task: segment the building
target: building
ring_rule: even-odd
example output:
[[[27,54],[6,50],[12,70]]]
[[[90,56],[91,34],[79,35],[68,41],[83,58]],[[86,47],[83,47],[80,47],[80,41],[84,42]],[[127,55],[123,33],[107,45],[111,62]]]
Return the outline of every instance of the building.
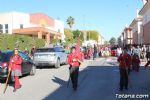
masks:
[[[104,45],[104,37],[100,34],[98,38],[98,45]]]
[[[122,45],[126,45],[133,44],[133,37],[131,33],[132,29],[126,25],[126,26],[121,34],[120,38],[121,36],[122,38]]]
[[[145,4],[142,9],[141,9],[139,13],[143,18],[142,17],[143,21],[142,19],[143,27],[143,35],[144,41],[143,39],[145,45],[146,44],[150,44],[150,1],[149,1],[146,3]]]
[[[65,36],[64,35],[64,23],[62,21],[54,19],[51,17],[43,13],[35,13],[31,14],[19,12],[8,12],[4,13],[0,13],[0,33],[17,34],[23,35],[27,35],[33,37],[38,37],[40,39],[46,39],[46,42],[49,44],[54,38],[58,38],[59,39],[64,40]]]
[[[142,16],[139,15],[139,11],[137,9],[137,16],[136,17],[132,22],[129,27],[132,29],[131,31],[133,44],[143,44],[144,43],[143,38],[144,38],[143,35],[142,20]]]
[[[143,8],[139,11],[138,9],[137,11],[137,15],[135,19],[134,17],[134,19],[128,27],[127,25],[122,33],[122,36],[120,36],[124,39],[122,39],[122,43],[125,45],[132,44],[139,44],[137,45],[144,44],[150,44],[149,37],[150,39],[150,27],[149,29],[150,25],[150,1],[148,0],[143,0],[143,4],[144,4]]]

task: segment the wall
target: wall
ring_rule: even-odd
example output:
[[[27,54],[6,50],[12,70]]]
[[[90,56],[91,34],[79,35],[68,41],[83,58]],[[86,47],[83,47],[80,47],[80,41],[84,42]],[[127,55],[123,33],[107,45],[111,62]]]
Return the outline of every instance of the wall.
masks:
[[[144,37],[144,43],[149,44],[150,44],[150,22],[145,25],[144,26],[144,35],[143,33]]]
[[[20,24],[23,24],[23,28],[26,28],[30,26],[30,15],[26,13],[14,12],[13,13],[13,27],[12,25],[13,29],[20,29]]]
[[[54,24],[54,19],[45,14],[41,13],[37,13],[33,14],[30,14],[30,23],[33,24],[43,26],[41,25],[46,26],[50,27],[48,26],[54,26],[55,22]]]
[[[55,20],[55,23],[54,30],[58,32],[58,30],[59,30],[61,34],[62,39],[63,41],[65,37],[64,32],[64,25],[63,21],[59,20]]]
[[[30,25],[29,22],[29,14],[17,12],[9,12],[7,13],[0,13],[0,24],[4,24],[2,25],[8,24],[8,33],[11,34],[12,34],[12,30],[14,29],[18,29],[19,28],[20,30],[20,24],[24,24],[23,25],[24,28],[29,26]],[[5,27],[3,30],[3,33],[5,33]]]
[[[150,42],[149,38],[150,40],[150,6],[145,14],[143,14],[143,36],[144,40],[143,38],[145,44],[149,44]]]
[[[8,12],[9,13],[0,13],[0,24],[4,25],[3,26],[3,33],[5,33],[5,24],[9,24],[8,25],[9,28],[8,33],[12,33],[12,13]]]
[[[137,31],[133,33],[133,44],[138,44],[138,35]]]

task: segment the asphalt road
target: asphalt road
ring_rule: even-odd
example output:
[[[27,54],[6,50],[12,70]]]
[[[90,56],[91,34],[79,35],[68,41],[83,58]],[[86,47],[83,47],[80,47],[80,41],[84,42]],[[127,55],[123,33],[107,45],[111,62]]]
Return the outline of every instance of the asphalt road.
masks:
[[[86,60],[82,65],[80,69],[79,78],[79,86],[78,91],[74,91],[73,92],[72,87],[70,82],[69,87],[67,87],[68,77],[69,79],[68,67],[70,66],[65,65],[58,69],[50,68],[42,69],[38,69],[36,75],[34,76],[28,76],[21,78],[22,88],[16,92],[14,94],[13,90],[13,86],[8,86],[8,88],[5,94],[3,94],[4,84],[0,84],[0,100],[118,100],[117,96],[122,94],[139,95],[139,94],[143,95],[148,95],[150,96],[150,77],[149,79],[150,73],[150,68],[146,69],[142,67],[139,73],[135,72],[132,72],[130,76],[129,85],[129,89],[125,91],[121,92],[119,90],[119,74],[118,65],[116,59],[117,58],[99,58],[94,61],[90,60]],[[150,97],[146,97],[148,98],[145,100],[150,100]],[[129,98],[126,100],[130,100]],[[138,99],[141,100],[143,99]]]

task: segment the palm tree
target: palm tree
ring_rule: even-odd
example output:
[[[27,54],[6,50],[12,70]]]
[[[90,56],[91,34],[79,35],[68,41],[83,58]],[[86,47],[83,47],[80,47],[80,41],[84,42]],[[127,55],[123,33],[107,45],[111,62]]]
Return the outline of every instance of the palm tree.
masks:
[[[71,16],[69,16],[67,20],[67,24],[68,24],[71,29],[75,23],[75,19]]]

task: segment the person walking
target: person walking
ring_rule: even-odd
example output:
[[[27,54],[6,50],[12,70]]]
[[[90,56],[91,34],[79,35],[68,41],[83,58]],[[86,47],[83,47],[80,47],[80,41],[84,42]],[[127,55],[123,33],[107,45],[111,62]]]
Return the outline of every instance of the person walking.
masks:
[[[94,45],[93,58],[94,61],[97,56],[97,49],[96,45]]]
[[[119,46],[119,48],[117,48],[117,57],[118,57],[122,54],[122,50]]]
[[[36,49],[35,45],[34,45],[31,50],[31,57],[33,57],[35,52],[36,52]]]
[[[17,89],[21,88],[20,79],[19,81],[19,76],[22,76],[21,68],[22,60],[21,55],[20,57],[19,52],[17,48],[16,50],[15,48],[14,53],[10,59],[9,66],[10,64],[9,71],[11,71],[11,76],[14,77],[14,82],[15,80],[14,84],[14,88],[13,92],[16,92]]]
[[[133,70],[137,71],[138,72],[139,72],[140,64],[140,59],[138,55],[134,54],[132,58],[132,63],[133,67],[132,65]]]
[[[130,66],[129,68],[129,63],[127,62],[132,62],[129,60],[132,60],[127,58],[129,57],[126,50],[124,50],[122,54],[118,57],[119,66],[120,74],[120,89],[119,87],[120,91],[123,91],[124,87],[127,91],[128,87],[128,80],[129,70]]]
[[[77,54],[76,52],[76,48],[74,47],[72,47],[71,52],[68,57],[68,63],[70,66],[69,71],[70,69],[70,77],[72,82],[73,88],[75,91],[77,90],[78,86],[78,81],[79,67],[81,63],[81,59],[82,59],[80,54]]]
[[[149,45],[146,50],[146,53],[147,63],[150,59],[150,45]]]
[[[146,47],[147,46],[143,45],[142,50],[143,57],[143,61],[145,61],[146,57]]]

